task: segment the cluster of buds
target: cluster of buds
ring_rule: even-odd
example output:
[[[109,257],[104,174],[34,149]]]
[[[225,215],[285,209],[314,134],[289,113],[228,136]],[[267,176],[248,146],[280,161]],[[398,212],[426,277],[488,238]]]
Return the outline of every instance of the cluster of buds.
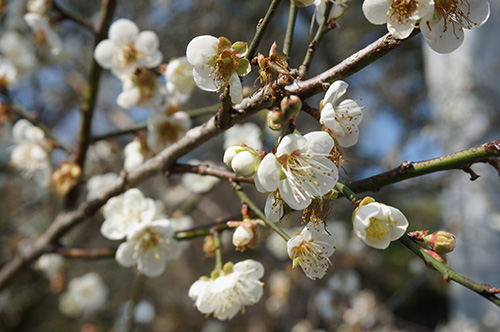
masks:
[[[224,163],[229,167],[237,174],[244,177],[249,177],[253,176],[256,172],[259,166],[261,161],[261,157],[259,153],[252,148],[242,144],[237,144],[229,147],[225,152],[223,159]]]

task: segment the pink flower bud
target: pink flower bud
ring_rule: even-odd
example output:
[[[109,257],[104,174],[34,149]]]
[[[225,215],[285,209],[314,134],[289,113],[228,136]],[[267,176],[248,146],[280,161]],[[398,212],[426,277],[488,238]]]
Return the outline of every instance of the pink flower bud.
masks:
[[[424,241],[436,252],[442,254],[448,253],[452,251],[456,246],[456,241],[454,235],[448,232],[444,231],[440,231],[424,236]]]

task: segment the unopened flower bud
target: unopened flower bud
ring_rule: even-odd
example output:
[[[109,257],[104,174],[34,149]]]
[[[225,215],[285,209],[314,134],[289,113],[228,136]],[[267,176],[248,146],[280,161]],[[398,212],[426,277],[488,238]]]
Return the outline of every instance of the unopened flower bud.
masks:
[[[454,235],[448,232],[444,231],[440,231],[424,236],[424,241],[436,252],[442,254],[448,253],[454,250],[456,246],[456,241]]]
[[[283,115],[281,111],[269,111],[268,114],[267,121],[268,127],[272,130],[276,131],[280,131],[282,127],[282,125]]]
[[[240,247],[244,247],[249,244],[252,240],[254,236],[253,231],[250,229],[243,226],[238,226],[234,231],[232,240],[235,247],[239,248]]]
[[[424,249],[427,254],[428,254],[438,261],[446,265],[447,263],[447,256],[444,254],[440,254],[430,249]]]
[[[223,159],[225,164],[232,169],[237,174],[244,177],[249,177],[254,175],[260,163],[261,159],[259,155],[256,151],[249,147],[242,145],[233,145],[227,149],[224,155]]]
[[[281,100],[280,106],[285,118],[288,119],[298,114],[302,107],[302,103],[301,99],[297,96],[296,95],[292,95],[286,97]]]
[[[65,195],[73,188],[81,174],[81,170],[80,166],[74,163],[63,162],[60,166],[60,168],[52,174],[51,181],[53,187],[57,194],[61,196]]]

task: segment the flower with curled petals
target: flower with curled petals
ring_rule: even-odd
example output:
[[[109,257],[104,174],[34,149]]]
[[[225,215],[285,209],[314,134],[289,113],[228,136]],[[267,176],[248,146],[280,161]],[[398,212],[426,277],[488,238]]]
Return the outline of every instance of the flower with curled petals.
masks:
[[[331,134],[336,140],[341,147],[349,147],[354,145],[357,143],[359,134],[358,127],[362,120],[363,116],[360,106],[354,101],[350,99],[343,100],[342,102],[338,103],[338,99],[344,95],[347,89],[348,84],[342,81],[336,81],[330,86],[325,95],[325,97],[321,102],[321,113],[320,120],[329,130]]]
[[[217,273],[213,273],[215,278],[202,277],[191,286],[189,292],[191,299],[195,301],[195,305],[200,312],[208,315],[213,314],[214,317],[220,320],[232,319],[239,312],[245,313],[245,306],[252,305],[259,301],[263,294],[263,284],[259,279],[263,277],[264,273],[264,268],[262,264],[254,260],[249,259],[235,264],[229,263],[225,265],[221,275],[217,277]]]
[[[140,32],[138,27],[134,22],[127,19],[119,19],[113,23],[110,27],[108,35],[109,39],[102,40],[96,47],[94,53],[94,57],[101,67],[112,70],[113,74],[120,78],[134,73],[136,69],[140,67],[151,68],[158,66],[161,62],[163,58],[162,54],[159,50],[159,39],[155,32],[151,31],[144,31]]]
[[[287,243],[287,251],[290,258],[293,262],[293,267],[300,265],[307,277],[314,280],[318,278],[322,278],[326,273],[332,264],[329,258],[334,252],[335,248],[332,236],[325,231],[320,231],[315,224],[309,223],[302,231],[301,233],[294,236]]]
[[[193,76],[197,86],[204,91],[218,92],[225,87],[229,87],[229,95],[233,103],[240,103],[242,100],[242,88],[239,76],[246,76],[251,70],[250,62],[243,57],[247,50],[247,44],[243,42],[237,42],[233,44],[225,37],[218,38],[208,35],[196,36],[188,45],[186,53],[188,62],[193,66]]]
[[[329,133],[317,131],[302,135],[297,134],[289,134],[283,137],[277,148],[276,153],[270,153],[265,156],[260,164],[255,176],[256,188],[262,192],[274,192],[278,190],[284,202],[293,209],[300,210],[307,208],[314,198],[320,198],[332,190],[338,179],[338,170],[336,166],[329,158],[335,144]]]
[[[386,249],[389,245],[391,241],[395,241],[405,234],[408,225],[408,221],[401,211],[393,207],[376,202],[370,197],[366,197],[360,204],[358,208],[354,211],[353,220],[354,233],[364,242],[371,247],[378,249]]]

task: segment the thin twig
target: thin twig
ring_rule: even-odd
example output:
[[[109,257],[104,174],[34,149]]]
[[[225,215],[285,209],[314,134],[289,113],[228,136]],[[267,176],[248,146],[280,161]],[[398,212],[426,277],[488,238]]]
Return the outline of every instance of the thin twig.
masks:
[[[79,24],[94,33],[98,33],[93,24],[93,23],[84,17],[72,12],[67,10],[59,5],[58,3],[54,1],[53,4],[53,8],[58,12],[65,18],[69,19]]]
[[[291,2],[290,3],[289,14],[286,32],[283,48],[283,53],[287,55],[287,58],[289,58],[293,42],[293,37],[296,20],[298,11],[298,7],[296,6]]]
[[[463,276],[437,260],[427,253],[426,253],[424,249],[416,243],[409,237],[405,234],[399,241],[423,260],[427,264],[431,266],[436,270],[443,275],[444,280],[448,282],[452,280],[477,293],[490,301],[500,307],[500,298],[494,295],[498,293],[499,289],[486,284],[481,284],[473,281]]]
[[[269,25],[278,7],[282,0],[272,0],[272,1],[265,16],[261,22],[260,21],[257,27],[256,32],[250,45],[245,56],[249,61],[253,58],[258,47],[263,37],[265,32]]]

